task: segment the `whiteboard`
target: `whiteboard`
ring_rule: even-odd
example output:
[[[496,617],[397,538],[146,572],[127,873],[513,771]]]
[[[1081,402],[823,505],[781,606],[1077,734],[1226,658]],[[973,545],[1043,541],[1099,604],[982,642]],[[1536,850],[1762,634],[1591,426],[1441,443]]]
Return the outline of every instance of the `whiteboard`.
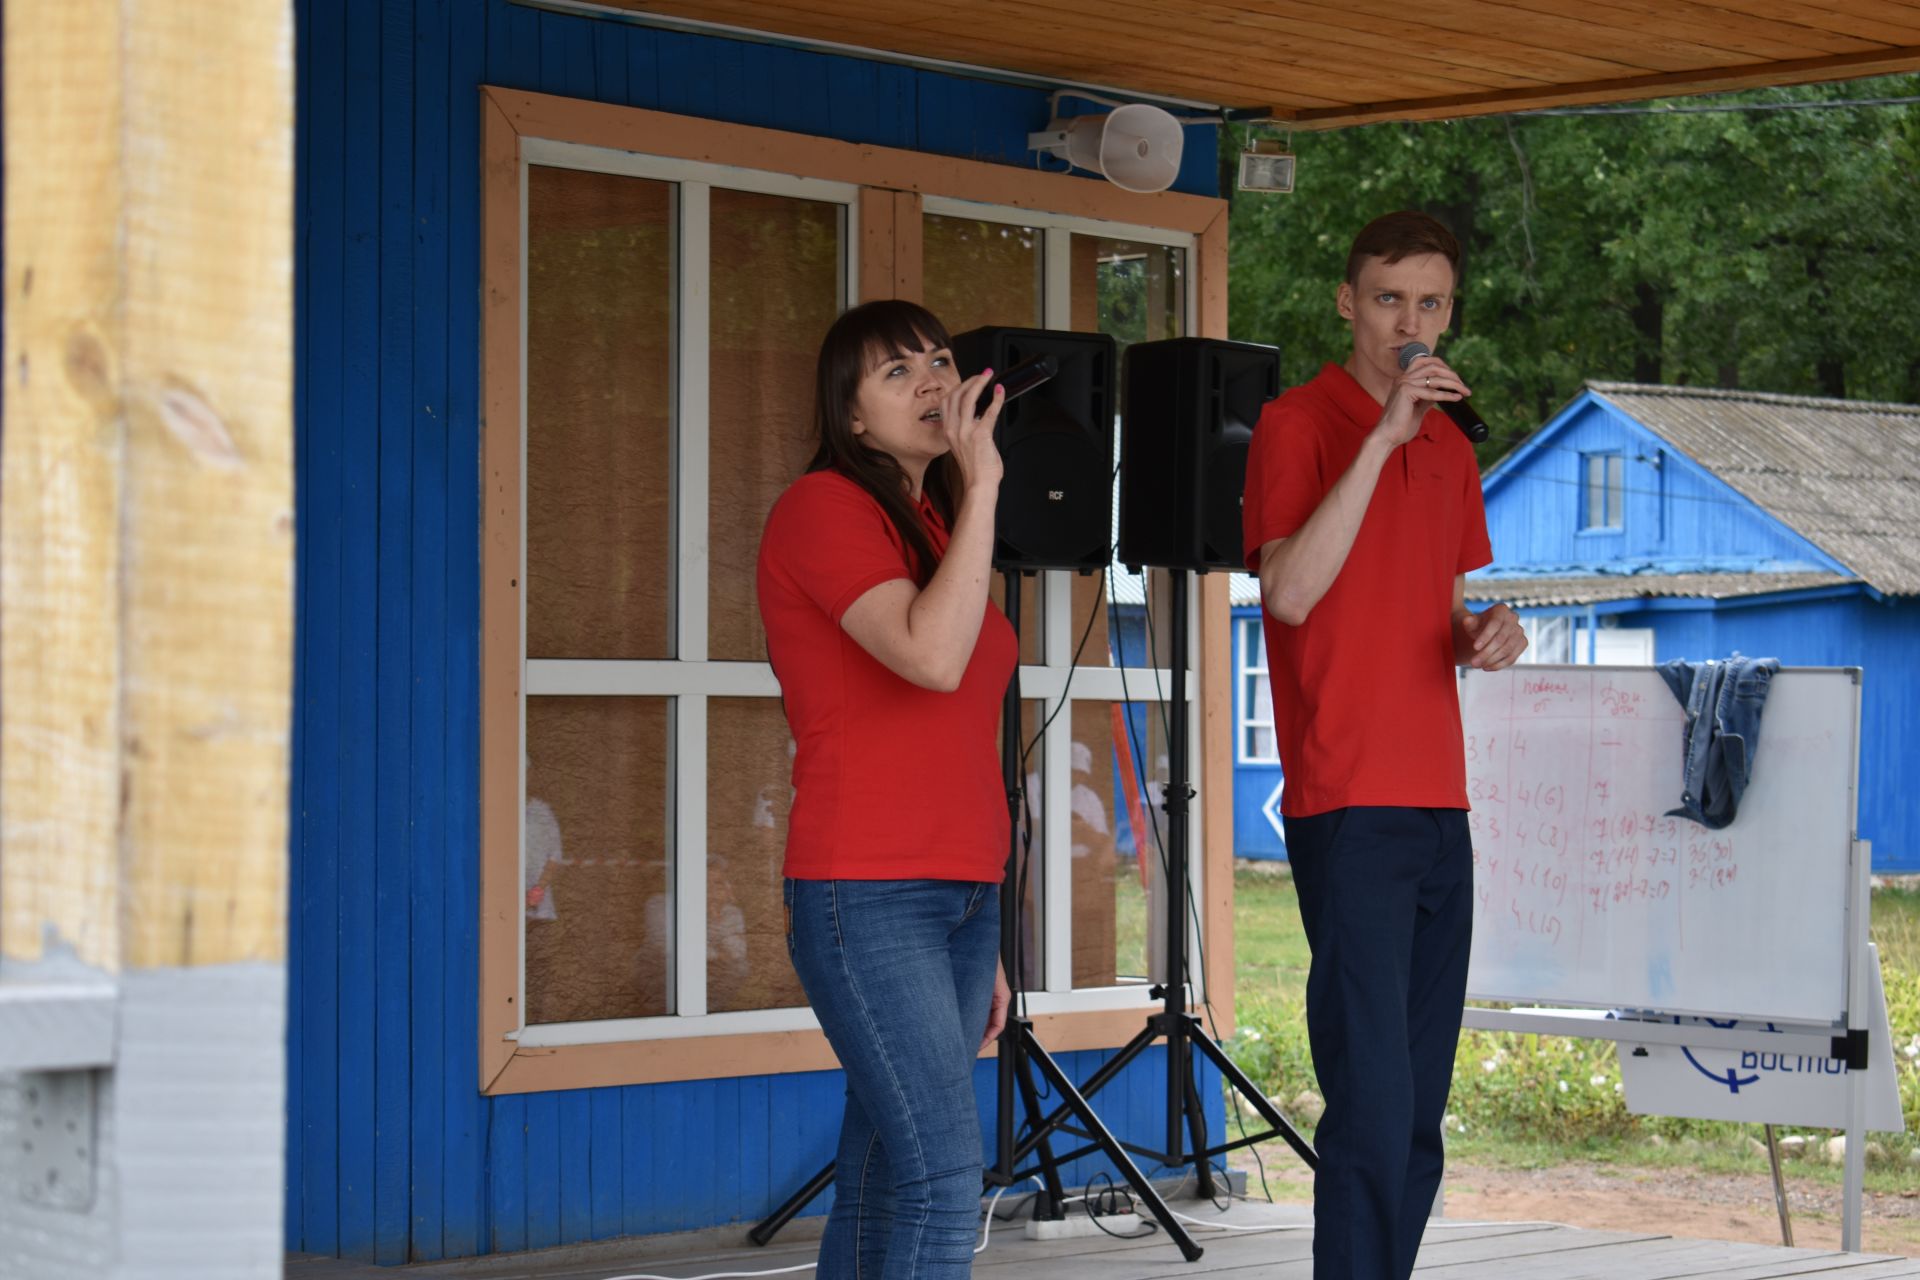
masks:
[[[1854,833],[1859,684],[1855,669],[1783,669],[1773,680],[1763,714],[1753,772],[1735,822],[1718,832],[1666,813],[1680,804],[1683,708],[1654,669],[1540,665],[1463,674],[1460,687],[1474,853],[1476,903],[1468,998],[1784,1021],[1841,1022],[1846,1016],[1850,853]]]

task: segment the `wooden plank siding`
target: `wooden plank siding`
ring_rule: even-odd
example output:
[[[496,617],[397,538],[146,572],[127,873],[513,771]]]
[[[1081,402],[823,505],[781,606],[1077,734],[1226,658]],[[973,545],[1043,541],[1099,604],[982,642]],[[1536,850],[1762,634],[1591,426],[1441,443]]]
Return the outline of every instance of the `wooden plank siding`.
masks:
[[[479,1092],[481,390],[481,84],[812,132],[842,141],[1029,166],[1023,132],[1045,114],[1045,93],[864,61],[545,12],[499,0],[303,0],[297,6],[299,74],[296,447],[299,642],[294,744],[287,1246],[295,1250],[391,1264],[756,1219],[829,1159],[838,1125],[842,1080],[837,1071],[486,1097]],[[1102,1116],[1140,1141],[1157,1141],[1159,1051],[1100,1099]],[[1179,189],[1207,196],[1217,182],[1211,132],[1193,131]],[[1075,1079],[1092,1075],[1106,1051],[1061,1054]],[[991,1114],[992,1063],[976,1074],[984,1114]],[[917,194],[895,196],[896,214],[917,213]]]
[[[1308,127],[1437,118],[1888,74],[1920,67],[1920,9],[1861,0],[1812,7],[1770,0],[1440,0],[1415,8],[1389,0],[1206,0],[1174,6],[1131,0],[959,0],[905,24],[875,25],[863,0],[539,0],[562,9],[576,3],[709,29],[766,32],[797,40],[873,49],[876,55],[969,64],[1051,83],[1108,86],[1121,92],[1242,109],[1269,109],[1275,118]]]

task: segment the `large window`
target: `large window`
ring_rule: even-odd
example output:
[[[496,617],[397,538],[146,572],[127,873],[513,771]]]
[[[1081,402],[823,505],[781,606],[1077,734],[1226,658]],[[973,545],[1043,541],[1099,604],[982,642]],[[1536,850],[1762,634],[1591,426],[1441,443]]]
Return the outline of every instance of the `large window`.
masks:
[[[1589,453],[1580,455],[1583,472],[1581,514],[1581,529],[1588,531],[1617,531],[1623,527],[1623,459],[1620,453]]]
[[[516,98],[489,97],[486,200],[487,396],[483,739],[482,1085],[496,1091],[761,1072],[832,1064],[786,955],[780,889],[793,749],[755,606],[754,563],[766,510],[807,461],[813,354],[832,319],[861,297],[920,296],[956,331],[990,324],[1108,331],[1123,343],[1193,332],[1202,234],[1225,223],[1218,201],[1128,195],[1099,184],[891,153],[900,173],[872,172],[873,151],[555,99],[529,104],[551,138],[526,134]],[[1023,579],[1022,677],[1031,845],[1024,976],[1031,1012],[1071,1030],[1054,1048],[1123,1042],[1108,1014],[1136,1019],[1148,1007],[1155,906],[1165,901],[1156,816],[1168,768],[1161,696],[1187,698],[1199,725],[1208,677],[1201,612],[1157,611],[1153,635],[1109,636],[1105,579],[1055,572]],[[1061,210],[907,195],[946,182],[978,186],[1056,194]],[[1164,665],[1170,626],[1188,626],[1196,671],[1176,690]],[[1167,215],[1174,227],[1094,216],[1105,206]],[[1204,784],[1205,734],[1195,733],[1188,774]],[[1208,802],[1195,806],[1194,849],[1204,852]],[[763,171],[774,160],[810,178]],[[1165,574],[1148,574],[1157,603]]]
[[[804,1025],[792,1011],[804,1002],[785,953],[779,878],[792,751],[754,602],[755,535],[773,499],[801,470],[807,454],[805,397],[819,340],[852,293],[848,245],[857,188],[529,140],[525,175],[524,827],[523,1045],[566,1043],[629,1021],[620,1033],[644,1037],[654,1022],[787,1010],[764,1025]]]

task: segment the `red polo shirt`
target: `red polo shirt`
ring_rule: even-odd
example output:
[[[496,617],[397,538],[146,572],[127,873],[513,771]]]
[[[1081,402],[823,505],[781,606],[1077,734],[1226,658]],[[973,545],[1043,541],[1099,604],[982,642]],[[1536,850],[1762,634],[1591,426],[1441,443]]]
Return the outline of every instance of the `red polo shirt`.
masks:
[[[1285,780],[1281,812],[1298,818],[1350,806],[1468,807],[1450,617],[1454,577],[1492,561],[1479,478],[1471,444],[1438,409],[1427,412],[1415,437],[1392,454],[1382,470],[1351,552],[1332,585],[1301,626],[1288,626],[1263,611],[1278,744]],[[1252,440],[1243,510],[1247,567],[1257,575],[1262,545],[1295,534],[1350,465],[1384,408],[1340,366],[1328,363],[1318,376],[1266,406]]]
[[[840,473],[824,471],[801,476],[775,503],[764,530],[757,567],[758,602],[796,751],[784,875],[799,879],[930,879],[999,882],[1009,849],[1009,819],[996,738],[1001,703],[1018,654],[1015,636],[1003,613],[990,602],[960,687],[951,693],[926,690],[893,673],[859,646],[839,625],[846,610],[873,586],[911,577],[907,547],[876,499]],[[929,503],[919,507],[937,552],[944,553],[949,533]]]

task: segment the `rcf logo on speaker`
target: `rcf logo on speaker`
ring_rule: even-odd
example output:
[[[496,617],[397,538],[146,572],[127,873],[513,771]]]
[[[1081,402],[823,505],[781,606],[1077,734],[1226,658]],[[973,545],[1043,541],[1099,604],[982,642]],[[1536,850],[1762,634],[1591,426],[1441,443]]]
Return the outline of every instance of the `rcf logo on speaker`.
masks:
[[[1049,500],[1056,502],[1063,501],[1065,497],[1065,491],[1060,489],[1049,489],[1047,495]]]

